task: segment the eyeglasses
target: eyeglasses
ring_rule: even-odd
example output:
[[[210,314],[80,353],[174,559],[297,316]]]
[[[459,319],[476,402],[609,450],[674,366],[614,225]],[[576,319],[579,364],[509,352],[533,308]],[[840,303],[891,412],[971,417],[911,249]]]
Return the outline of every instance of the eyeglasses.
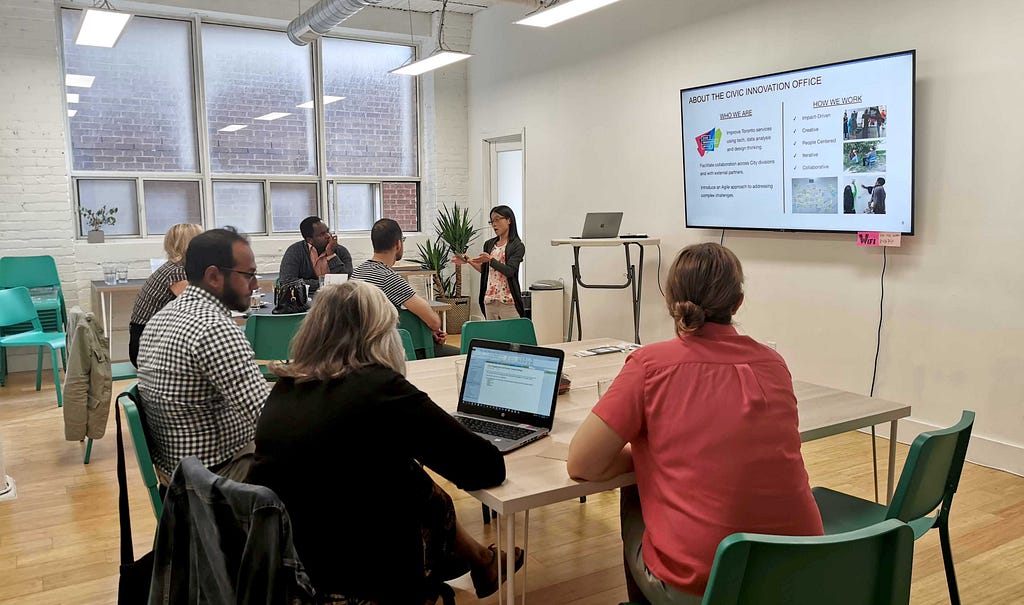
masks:
[[[400,241],[404,243],[406,240],[406,236],[402,236],[400,239]]]
[[[492,220],[488,220],[488,224],[491,225],[493,225],[496,220],[502,220],[507,221],[511,220],[506,217],[499,217],[499,219]]]
[[[250,280],[258,279],[261,277],[255,272],[251,272],[243,271],[228,267],[218,266],[219,269],[223,271],[233,272],[244,276]]]

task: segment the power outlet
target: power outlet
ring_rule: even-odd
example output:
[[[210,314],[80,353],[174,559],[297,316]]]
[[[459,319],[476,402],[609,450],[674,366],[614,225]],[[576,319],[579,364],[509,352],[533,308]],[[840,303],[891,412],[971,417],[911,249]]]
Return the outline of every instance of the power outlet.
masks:
[[[777,351],[777,342],[773,341],[766,341],[764,344],[772,349]]]

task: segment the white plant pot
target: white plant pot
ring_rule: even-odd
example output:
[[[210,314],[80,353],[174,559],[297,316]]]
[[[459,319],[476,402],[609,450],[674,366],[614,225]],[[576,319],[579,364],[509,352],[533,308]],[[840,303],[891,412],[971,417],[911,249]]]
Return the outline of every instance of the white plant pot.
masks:
[[[92,230],[87,233],[87,243],[103,243],[105,240],[105,235],[104,231],[100,230]]]

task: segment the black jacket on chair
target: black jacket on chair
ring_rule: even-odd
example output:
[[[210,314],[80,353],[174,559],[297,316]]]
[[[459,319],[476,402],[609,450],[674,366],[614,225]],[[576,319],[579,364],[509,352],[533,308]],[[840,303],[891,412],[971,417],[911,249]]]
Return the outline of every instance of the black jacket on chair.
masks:
[[[481,266],[481,282],[478,302],[482,313],[484,310],[484,297],[486,292],[489,270],[493,268],[506,277],[515,306],[520,317],[524,317],[524,306],[518,278],[519,267],[525,256],[525,245],[520,238],[510,239],[506,246],[504,263],[494,260]],[[499,239],[495,237],[486,241],[483,247],[484,252],[490,254]]]

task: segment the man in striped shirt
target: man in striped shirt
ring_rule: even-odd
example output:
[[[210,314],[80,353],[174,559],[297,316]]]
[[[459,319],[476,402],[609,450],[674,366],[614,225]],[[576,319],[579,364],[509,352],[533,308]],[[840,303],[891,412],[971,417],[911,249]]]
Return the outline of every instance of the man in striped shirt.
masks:
[[[446,334],[442,329],[442,320],[430,307],[428,302],[416,294],[411,285],[391,268],[399,260],[403,257],[405,238],[398,223],[392,219],[384,218],[374,223],[371,232],[371,240],[374,250],[374,256],[363,263],[353,271],[351,277],[376,285],[397,308],[404,307],[414,314],[433,331],[435,356],[450,356],[459,354],[459,349],[445,344]]]

